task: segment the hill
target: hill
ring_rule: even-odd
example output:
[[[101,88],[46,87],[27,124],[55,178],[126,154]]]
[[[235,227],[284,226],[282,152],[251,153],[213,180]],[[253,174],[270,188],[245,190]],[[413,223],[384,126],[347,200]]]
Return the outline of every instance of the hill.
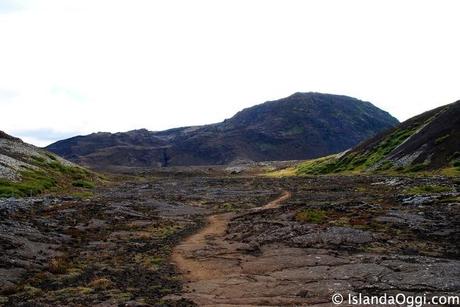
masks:
[[[64,159],[56,155],[45,150],[26,143],[1,131],[0,132],[0,197],[8,197],[13,196],[18,197],[35,195],[47,191],[62,191],[70,189],[79,190],[93,187],[97,175]]]
[[[177,128],[159,132],[154,132],[143,129],[120,133],[96,133],[85,136],[78,136],[51,144],[47,149],[71,161],[98,168],[113,166],[131,166],[144,167],[194,165],[215,165],[228,164],[239,160],[264,161],[308,159],[339,152],[351,147],[362,141],[396,125],[398,121],[390,115],[367,102],[345,96],[315,93],[297,93],[286,98],[261,104],[241,111],[231,118],[220,123],[201,126]]]
[[[362,143],[346,153],[305,162],[298,167],[298,173],[303,174],[321,174],[347,172],[407,172],[430,171],[443,169],[448,173],[454,174],[460,172],[460,101],[431,110],[407,120],[391,130],[380,134]]]

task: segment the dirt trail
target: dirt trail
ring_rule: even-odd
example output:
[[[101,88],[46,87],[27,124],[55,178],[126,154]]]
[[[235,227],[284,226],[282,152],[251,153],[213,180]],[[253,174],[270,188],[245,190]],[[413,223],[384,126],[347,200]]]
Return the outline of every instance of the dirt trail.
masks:
[[[203,306],[210,305],[240,305],[240,303],[249,306],[248,302],[240,297],[245,294],[244,287],[245,283],[251,278],[242,265],[248,258],[254,258],[243,251],[248,248],[243,244],[227,241],[224,239],[228,224],[235,214],[230,213],[209,216],[207,220],[207,225],[197,233],[191,236],[174,248],[172,255],[172,260],[184,277],[188,284],[186,287],[187,292],[184,296]],[[291,197],[291,193],[286,191],[281,196],[265,205],[252,210],[258,211],[276,208]],[[239,280],[242,288],[233,286],[230,290],[230,285],[234,286],[239,284]],[[219,292],[225,293],[225,295],[219,295]]]

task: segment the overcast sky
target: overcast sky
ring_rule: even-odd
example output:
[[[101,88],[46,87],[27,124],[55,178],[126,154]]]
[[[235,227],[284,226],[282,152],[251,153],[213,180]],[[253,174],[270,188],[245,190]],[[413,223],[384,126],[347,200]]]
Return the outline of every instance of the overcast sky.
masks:
[[[287,96],[295,92],[313,91],[347,95],[369,101],[402,120],[429,109],[460,99],[460,1],[376,1],[278,0],[181,1],[51,0],[0,0],[0,129],[38,145],[45,145],[62,138],[99,131],[117,132],[140,128],[159,130],[173,127],[218,122],[233,115],[242,108]]]

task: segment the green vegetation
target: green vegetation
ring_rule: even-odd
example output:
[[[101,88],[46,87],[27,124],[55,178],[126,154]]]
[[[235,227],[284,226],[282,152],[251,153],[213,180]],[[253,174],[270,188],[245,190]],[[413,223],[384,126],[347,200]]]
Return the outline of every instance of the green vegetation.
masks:
[[[94,183],[91,182],[86,180],[81,179],[74,181],[72,184],[73,186],[78,187],[89,189],[93,189],[95,187]]]
[[[13,182],[4,180],[0,180],[0,197],[12,197],[10,196],[18,197],[31,196],[42,193],[42,192],[55,186],[57,182],[55,178],[48,176],[44,171],[36,170],[31,171],[24,171],[21,173],[22,181],[18,182]]]
[[[296,175],[297,171],[295,167],[289,167],[287,168],[273,171],[269,171],[269,172],[264,174],[263,176],[274,178],[278,178],[294,176]]]
[[[306,223],[311,223],[320,224],[325,222],[326,216],[326,211],[318,209],[305,209],[297,213],[294,217],[296,221]]]
[[[48,152],[44,154],[50,159],[54,161],[58,160],[57,159],[55,155]]]
[[[354,173],[364,171],[371,167],[376,166],[375,171],[380,172],[395,170],[395,166],[392,161],[385,160],[385,157],[416,132],[417,127],[413,127],[404,130],[400,129],[395,131],[386,137],[371,150],[360,152],[351,152],[346,154],[339,158],[332,156],[307,161],[299,165],[296,170],[297,175],[315,175],[335,173]],[[419,164],[404,168],[399,168],[407,172],[416,172],[426,168],[426,164]]]
[[[309,174],[314,175],[325,174],[329,173],[334,172],[337,167],[337,163],[338,161],[335,156],[329,156],[320,158],[304,162],[297,166],[296,173],[299,175],[305,175]]]
[[[433,185],[423,185],[421,186],[417,186],[409,188],[405,191],[406,194],[415,195],[426,194],[435,193],[439,193],[451,191],[451,188],[445,186]]]
[[[19,172],[20,177],[20,181],[16,181],[0,180],[0,197],[22,197],[33,196],[58,187],[62,190],[69,187],[76,187],[86,189],[91,189],[95,187],[96,176],[90,172],[80,167],[62,164],[53,156],[54,160],[47,154],[48,159],[42,156],[35,156],[31,157],[30,162],[36,168],[28,167],[23,167],[23,171]]]

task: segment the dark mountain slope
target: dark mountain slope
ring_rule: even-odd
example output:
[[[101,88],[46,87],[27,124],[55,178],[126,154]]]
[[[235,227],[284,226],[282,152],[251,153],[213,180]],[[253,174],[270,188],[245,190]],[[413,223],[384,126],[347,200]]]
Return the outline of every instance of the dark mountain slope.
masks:
[[[458,168],[460,164],[460,101],[429,111],[414,117],[402,123],[395,128],[379,135],[364,142],[345,154],[334,158],[334,156],[307,162],[299,167],[300,173],[315,174],[348,171],[428,171],[446,168]]]
[[[367,102],[344,96],[315,93],[297,93],[286,98],[261,104],[241,111],[231,118],[217,124],[194,127],[177,128],[160,132],[152,132],[145,130],[136,130],[124,133],[99,133],[77,137],[57,142],[46,148],[72,161],[100,168],[113,165],[139,166],[200,165],[227,164],[237,160],[251,160],[255,161],[308,159],[342,151],[355,145],[362,141],[396,125],[398,121],[390,115]]]

